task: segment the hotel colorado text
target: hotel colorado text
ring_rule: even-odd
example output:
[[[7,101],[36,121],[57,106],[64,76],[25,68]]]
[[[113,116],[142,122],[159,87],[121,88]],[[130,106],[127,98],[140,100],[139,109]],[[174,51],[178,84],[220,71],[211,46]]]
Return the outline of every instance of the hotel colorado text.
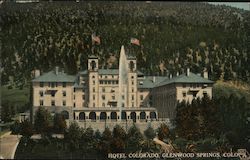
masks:
[[[110,153],[107,155],[109,159],[122,159],[126,158],[131,159],[129,158],[134,159],[151,158],[195,158],[193,157],[202,158],[208,158],[215,157],[219,158],[222,157],[226,158],[239,157],[246,156],[241,154],[243,153],[235,153],[231,152],[225,153],[214,152],[202,153],[165,153],[154,153],[144,152],[140,152],[138,153]]]

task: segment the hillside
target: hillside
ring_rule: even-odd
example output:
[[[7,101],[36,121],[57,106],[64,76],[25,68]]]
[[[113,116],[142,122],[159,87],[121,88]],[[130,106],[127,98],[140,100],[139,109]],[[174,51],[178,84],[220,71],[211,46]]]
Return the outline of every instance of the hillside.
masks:
[[[236,96],[236,97],[240,98],[245,97],[248,103],[250,103],[250,85],[245,83],[235,82],[230,81],[228,82],[217,81],[214,86],[213,91],[213,97],[217,99],[220,97],[224,96],[228,98],[231,94],[235,94]]]
[[[167,75],[170,73],[174,74],[177,72],[181,73],[185,71],[187,67],[190,67],[192,72],[202,72],[206,67],[212,79],[236,80],[249,81],[250,68],[249,63],[250,53],[249,55],[250,12],[234,8],[223,6],[214,6],[206,3],[182,2],[154,2],[150,3],[140,2],[84,2],[79,3],[71,2],[56,2],[50,3],[46,2],[26,4],[3,3],[1,7],[0,14],[1,37],[3,44],[1,57],[2,61],[1,71],[2,77],[2,85],[8,84],[8,85],[21,87],[31,79],[30,74],[33,69],[39,69],[45,72],[57,65],[65,68],[66,72],[74,75],[78,70],[86,69],[86,63],[88,55],[93,54],[100,56],[100,66],[107,67],[118,67],[118,61],[113,61],[113,64],[108,63],[111,56],[113,60],[118,58],[121,45],[125,45],[126,52],[137,57],[139,69],[147,74]],[[91,43],[91,34],[95,32],[100,37],[101,41],[100,45]],[[140,42],[140,46],[130,44],[130,38],[137,38]]]

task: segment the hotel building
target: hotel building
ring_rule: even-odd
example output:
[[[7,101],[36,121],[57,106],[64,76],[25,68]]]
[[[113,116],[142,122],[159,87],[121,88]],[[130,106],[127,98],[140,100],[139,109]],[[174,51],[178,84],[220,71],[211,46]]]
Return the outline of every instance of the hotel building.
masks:
[[[187,73],[175,77],[151,76],[146,76],[137,69],[136,61],[136,57],[127,57],[126,60],[128,68],[127,75],[127,86],[125,94],[120,95],[119,84],[119,69],[99,69],[98,57],[94,56],[90,56],[88,60],[88,70],[80,71],[76,76],[69,75],[65,73],[57,67],[53,70],[47,73],[40,75],[37,72],[35,79],[32,80],[33,88],[33,105],[32,116],[39,106],[46,108],[52,113],[62,113],[66,119],[84,121],[104,121],[108,120],[113,121],[123,120],[132,121],[149,121],[156,120],[159,118],[174,118],[176,105],[178,101],[185,100],[191,102],[193,98],[201,97],[205,94],[211,97],[212,95],[212,81],[208,80],[208,76],[206,72],[204,72],[204,78],[187,70]],[[119,97],[122,103],[118,107],[119,101]]]

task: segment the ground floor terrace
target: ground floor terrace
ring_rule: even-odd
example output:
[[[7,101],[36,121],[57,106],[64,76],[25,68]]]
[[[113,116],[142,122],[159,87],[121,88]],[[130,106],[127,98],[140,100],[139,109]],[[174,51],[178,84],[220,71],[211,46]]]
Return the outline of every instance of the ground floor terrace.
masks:
[[[100,108],[96,109],[86,108],[88,109],[78,110],[73,110],[73,118],[74,120],[85,121],[108,121],[106,120],[114,121],[123,120],[121,121],[127,120],[135,122],[138,121],[158,120],[158,115],[157,111],[153,108],[123,108],[121,111],[117,108],[108,108],[110,109],[104,108]]]

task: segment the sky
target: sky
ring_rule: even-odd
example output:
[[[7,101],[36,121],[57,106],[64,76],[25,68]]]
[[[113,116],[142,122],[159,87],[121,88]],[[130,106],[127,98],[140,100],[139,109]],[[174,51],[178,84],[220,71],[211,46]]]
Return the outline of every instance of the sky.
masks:
[[[208,2],[209,4],[222,5],[228,5],[229,6],[238,8],[250,11],[250,3],[248,2]]]

